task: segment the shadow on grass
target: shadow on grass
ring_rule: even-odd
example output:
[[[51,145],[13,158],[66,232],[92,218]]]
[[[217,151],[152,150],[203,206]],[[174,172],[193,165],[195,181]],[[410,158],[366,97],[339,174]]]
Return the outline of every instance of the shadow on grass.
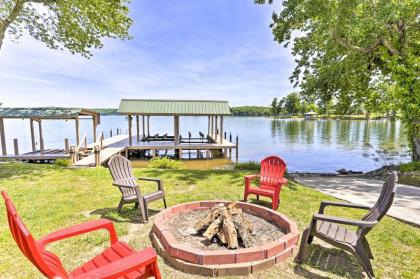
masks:
[[[238,175],[239,171],[225,170],[172,170],[170,173],[171,176],[175,176],[179,180],[191,184],[195,184],[201,181],[209,179],[212,176],[216,176],[220,175],[227,176],[226,182],[232,184],[236,184],[242,182],[243,178],[241,175]],[[150,177],[160,177],[164,178],[168,175],[166,170],[150,169],[143,169],[143,173]]]
[[[307,278],[330,278],[315,274],[312,270],[317,270],[330,273],[347,278],[365,278],[359,265],[355,261],[352,255],[339,249],[322,246],[317,244],[306,245],[303,262],[303,266],[298,264],[293,268],[295,273]],[[311,268],[309,270],[306,266]]]
[[[92,211],[89,215],[99,215],[100,218],[104,218],[116,223],[125,223],[140,224],[144,223],[142,218],[140,209],[132,207],[127,206],[122,209],[120,213],[118,213],[117,208],[103,208]],[[148,212],[149,222],[151,217],[160,212],[160,211],[149,208]]]

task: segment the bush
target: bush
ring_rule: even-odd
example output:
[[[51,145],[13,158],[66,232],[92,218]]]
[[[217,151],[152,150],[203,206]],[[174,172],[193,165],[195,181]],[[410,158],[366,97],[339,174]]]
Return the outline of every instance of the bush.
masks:
[[[65,167],[70,165],[71,161],[67,159],[58,159],[56,160],[55,161],[55,165]]]
[[[168,157],[164,157],[160,158],[161,157],[157,157],[150,160],[148,166],[149,168],[168,169],[179,169],[183,168],[183,163],[175,160],[169,159]]]
[[[260,171],[261,166],[259,162],[255,161],[250,161],[248,162],[235,164],[234,167],[235,170],[245,170]]]
[[[400,171],[405,172],[407,172],[420,171],[420,161],[415,161],[417,162],[412,162],[399,165],[399,167]]]

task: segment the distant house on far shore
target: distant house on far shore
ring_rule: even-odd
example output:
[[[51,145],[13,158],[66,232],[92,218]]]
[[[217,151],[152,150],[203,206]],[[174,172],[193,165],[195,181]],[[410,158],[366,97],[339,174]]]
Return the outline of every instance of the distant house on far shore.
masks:
[[[304,113],[304,119],[307,120],[313,120],[317,119],[318,115],[319,114],[315,112],[311,110],[311,111]]]

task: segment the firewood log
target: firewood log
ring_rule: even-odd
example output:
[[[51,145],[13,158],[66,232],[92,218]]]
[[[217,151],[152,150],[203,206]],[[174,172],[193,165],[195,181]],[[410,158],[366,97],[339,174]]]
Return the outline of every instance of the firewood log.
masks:
[[[213,207],[205,218],[195,224],[194,228],[197,232],[198,231],[205,229],[216,219],[221,215],[226,208],[224,204],[223,203],[219,203],[221,204],[218,204]]]
[[[236,228],[234,224],[230,215],[229,215],[226,210],[223,216],[223,231],[227,242],[228,248],[235,249],[239,247],[237,235]]]

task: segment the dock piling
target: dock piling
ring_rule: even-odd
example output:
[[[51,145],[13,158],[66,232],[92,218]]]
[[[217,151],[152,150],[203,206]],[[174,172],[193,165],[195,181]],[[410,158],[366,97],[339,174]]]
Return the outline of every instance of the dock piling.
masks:
[[[65,153],[69,153],[69,142],[68,138],[64,138],[66,139],[64,140],[65,144],[64,143],[65,147]]]
[[[238,153],[239,139],[238,134],[236,137],[236,150],[235,150],[236,152],[235,156],[236,154],[236,161],[238,164],[238,158],[239,154]]]
[[[14,140],[13,138],[14,146],[14,153],[15,155],[19,155],[18,141],[19,140],[15,138]]]

